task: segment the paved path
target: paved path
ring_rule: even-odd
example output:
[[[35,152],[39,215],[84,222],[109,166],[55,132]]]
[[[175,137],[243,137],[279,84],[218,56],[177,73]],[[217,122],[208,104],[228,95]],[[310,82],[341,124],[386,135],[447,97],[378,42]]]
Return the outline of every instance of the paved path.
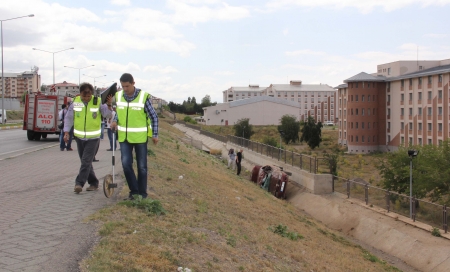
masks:
[[[87,255],[90,248],[97,237],[96,231],[91,224],[81,222],[85,217],[102,207],[116,203],[116,198],[106,199],[101,189],[94,192],[88,192],[84,191],[78,195],[73,193],[74,181],[80,165],[75,143],[73,152],[59,151],[59,145],[55,142],[55,146],[16,157],[0,161],[0,271],[78,271],[78,261]],[[94,163],[95,173],[102,183],[104,175],[111,173],[111,153],[105,150],[110,147],[107,137],[102,142],[97,157],[100,161]],[[122,173],[120,150],[116,155],[116,173]]]

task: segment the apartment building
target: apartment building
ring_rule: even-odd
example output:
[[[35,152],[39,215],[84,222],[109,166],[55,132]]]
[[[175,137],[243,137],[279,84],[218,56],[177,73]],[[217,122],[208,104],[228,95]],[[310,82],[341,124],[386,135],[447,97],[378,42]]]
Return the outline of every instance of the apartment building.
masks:
[[[20,73],[4,73],[5,98],[19,98],[25,93],[34,93],[38,92],[41,84],[41,77],[38,73],[38,68],[34,67],[31,71],[27,71]],[[3,88],[0,83],[0,90],[3,95]],[[0,81],[1,83],[1,73],[0,75]]]
[[[337,86],[339,129],[339,144],[348,145],[348,153],[367,153],[375,151],[395,151],[400,146],[432,144],[438,144],[449,138],[450,114],[449,103],[450,59],[437,61],[400,61],[378,65],[377,72],[373,74],[361,73],[345,80],[345,84]]]
[[[314,117],[316,121],[324,122],[329,121],[337,122],[336,117],[336,111],[335,102],[336,90],[328,85],[324,84],[302,84],[302,81],[298,80],[291,80],[289,84],[272,84],[268,87],[259,87],[259,85],[249,85],[249,87],[232,87],[224,91],[223,94],[224,102],[230,102],[242,99],[252,98],[260,96],[266,96],[283,99],[298,104],[299,112],[296,116],[298,116],[299,120],[306,120],[308,116]]]

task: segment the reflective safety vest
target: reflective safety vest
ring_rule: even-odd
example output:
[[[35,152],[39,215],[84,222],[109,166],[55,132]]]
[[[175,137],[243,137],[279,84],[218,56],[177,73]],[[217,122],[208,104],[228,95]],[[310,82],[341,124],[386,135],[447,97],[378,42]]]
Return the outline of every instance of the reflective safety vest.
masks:
[[[119,142],[127,141],[130,143],[143,143],[147,142],[147,137],[152,137],[151,121],[148,117],[144,109],[146,100],[147,101],[149,94],[141,90],[137,96],[133,101],[129,102],[126,101],[123,95],[123,90],[116,93],[115,99],[117,104],[116,110],[118,118],[118,138]]]
[[[100,137],[101,133],[101,120],[102,118],[100,110],[100,99],[97,106],[93,104],[94,97],[93,95],[91,99],[86,106],[79,96],[76,96],[73,102],[74,124],[74,135],[79,138],[96,138]]]

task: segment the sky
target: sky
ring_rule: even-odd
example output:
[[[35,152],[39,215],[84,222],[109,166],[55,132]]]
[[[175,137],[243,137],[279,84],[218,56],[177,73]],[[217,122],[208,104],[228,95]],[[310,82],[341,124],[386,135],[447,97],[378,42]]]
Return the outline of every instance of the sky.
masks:
[[[0,20],[35,14],[33,16],[3,22],[3,72],[24,72],[37,65],[43,84],[53,84],[53,55],[56,83],[65,81],[78,84],[80,72],[82,82],[89,82],[101,87],[117,82],[123,73],[132,73],[137,87],[169,102],[181,103],[189,97],[195,97],[198,102],[208,94],[213,102],[223,103],[222,92],[228,88],[257,84],[265,87],[270,85],[287,83],[291,80],[300,80],[305,84],[326,84],[335,87],[348,78],[361,72],[376,73],[376,65],[401,60],[441,60],[450,58],[450,0],[221,0],[162,0],[158,1],[136,0],[0,0]],[[74,49],[53,54],[31,49],[33,48],[54,52],[74,47]],[[67,68],[63,66],[67,66],[84,69]]]

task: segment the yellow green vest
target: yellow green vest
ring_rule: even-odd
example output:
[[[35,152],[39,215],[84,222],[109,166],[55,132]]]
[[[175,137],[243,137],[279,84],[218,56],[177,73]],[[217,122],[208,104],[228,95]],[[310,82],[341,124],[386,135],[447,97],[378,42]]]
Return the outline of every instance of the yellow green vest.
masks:
[[[100,110],[100,101],[98,101],[98,105],[94,105],[93,101],[94,99],[94,95],[86,106],[79,96],[76,96],[73,102],[74,124],[74,135],[79,138],[96,138],[100,137],[101,133],[101,120],[102,118]]]
[[[133,101],[129,102],[126,101],[123,95],[123,90],[116,93],[115,99],[117,105],[116,110],[118,118],[118,138],[119,142],[127,141],[130,143],[143,143],[147,142],[147,137],[152,137],[151,122],[144,109],[146,100],[147,100],[149,94],[141,90],[138,95]]]

